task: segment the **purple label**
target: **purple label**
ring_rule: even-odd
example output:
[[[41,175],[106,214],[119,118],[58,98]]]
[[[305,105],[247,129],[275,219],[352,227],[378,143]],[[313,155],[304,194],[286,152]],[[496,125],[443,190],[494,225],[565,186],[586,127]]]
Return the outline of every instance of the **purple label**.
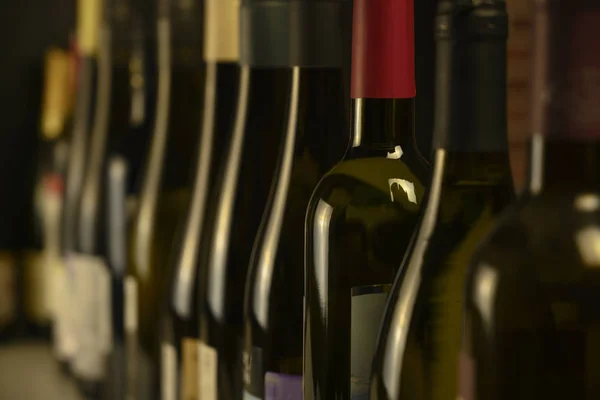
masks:
[[[269,372],[267,372],[265,376],[265,400],[302,400],[302,376],[281,374]]]

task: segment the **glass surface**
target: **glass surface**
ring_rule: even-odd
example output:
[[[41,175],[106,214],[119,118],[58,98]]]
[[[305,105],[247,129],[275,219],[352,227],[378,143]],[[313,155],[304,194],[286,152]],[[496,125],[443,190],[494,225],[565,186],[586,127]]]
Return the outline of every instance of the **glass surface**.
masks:
[[[458,354],[460,346],[460,329],[464,282],[468,263],[481,239],[491,228],[500,213],[514,197],[508,152],[480,153],[449,152],[439,148],[436,153],[433,179],[423,219],[394,286],[379,339],[379,346],[374,360],[370,399],[454,399],[456,391]]]
[[[172,65],[170,93],[167,106],[163,103],[161,107],[168,107],[167,116],[166,139],[160,142],[155,131],[152,144],[163,153],[163,157],[153,158],[149,155],[144,181],[144,187],[139,201],[140,207],[132,227],[129,256],[129,272],[137,284],[137,328],[136,337],[127,345],[134,356],[127,355],[135,366],[131,366],[135,384],[130,385],[140,398],[145,398],[154,392],[159,393],[160,331],[159,314],[165,305],[168,286],[170,253],[175,239],[177,227],[188,206],[190,195],[189,181],[197,147],[202,109],[204,73],[202,66],[190,64],[176,64]],[[154,187],[156,191],[144,190],[148,187]],[[152,166],[152,162],[158,163]]]
[[[182,341],[191,338],[197,339],[199,335],[197,298],[199,282],[197,278],[199,265],[198,261],[201,256],[200,247],[203,230],[208,214],[215,211],[207,205],[215,206],[215,189],[218,185],[218,166],[223,163],[231,130],[233,126],[239,85],[240,70],[238,65],[231,63],[212,63],[207,66],[206,85],[204,100],[205,104],[202,129],[198,152],[195,161],[196,165],[192,180],[191,197],[184,219],[179,227],[170,258],[169,280],[171,284],[167,299],[168,303],[161,324],[161,341],[163,345],[171,345],[176,351],[176,372],[181,371],[183,358]],[[176,374],[172,382],[176,391],[180,389],[180,380]],[[181,379],[189,378],[189,374],[181,375]],[[188,386],[197,384],[194,379]],[[161,364],[161,368],[169,366]],[[169,360],[164,360],[167,365]]]
[[[279,145],[285,127],[287,104],[290,95],[291,69],[254,69],[243,66],[235,122],[225,161],[220,167],[217,189],[206,224],[202,239],[201,256],[199,260],[199,291],[198,295],[200,338],[203,343],[216,351],[217,363],[216,384],[217,399],[240,399],[242,391],[242,347],[244,290],[248,265],[255,236],[266,205],[274,174]]]
[[[290,375],[302,375],[302,342],[304,271],[304,226],[306,211],[312,194],[319,181],[332,166],[341,159],[346,146],[349,128],[348,101],[344,95],[344,82],[341,69],[311,69],[295,68],[286,131],[279,150],[279,159],[275,169],[275,179],[268,204],[254,245],[246,288],[244,343],[244,361],[245,391],[259,398],[265,398],[265,375],[269,372]],[[301,396],[301,385],[287,385],[288,389],[294,387]]]
[[[314,193],[307,212],[305,247],[306,272],[304,342],[304,398],[309,399],[346,399],[350,398],[351,330],[351,296],[353,288],[391,284],[415,229],[422,204],[427,176],[427,165],[416,149],[413,127],[413,99],[357,99],[354,105],[354,129],[351,145],[342,161],[321,180]]]

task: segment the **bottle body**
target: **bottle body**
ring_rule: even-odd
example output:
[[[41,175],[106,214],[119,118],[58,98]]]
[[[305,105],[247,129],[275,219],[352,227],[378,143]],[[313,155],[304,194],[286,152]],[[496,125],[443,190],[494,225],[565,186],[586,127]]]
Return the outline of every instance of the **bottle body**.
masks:
[[[178,229],[177,239],[173,249],[170,279],[171,284],[167,299],[168,305],[162,317],[161,326],[161,394],[163,399],[172,399],[178,398],[197,399],[197,355],[199,331],[197,314],[198,274],[200,250],[205,222],[209,213],[213,212],[209,205],[214,205],[214,189],[218,184],[218,167],[223,161],[233,121],[239,83],[239,67],[232,63],[218,62],[209,62],[206,67],[205,93],[203,122],[189,204],[185,217]]]
[[[343,160],[321,180],[311,199],[306,218],[305,257],[306,264],[304,342],[304,396],[310,399],[349,398],[366,393],[379,322],[393,279],[416,226],[424,195],[427,167],[411,143],[412,99],[359,99],[355,101],[354,117],[355,129],[352,145]]]
[[[491,228],[499,215],[514,197],[507,151],[472,153],[454,153],[439,148],[436,152],[433,177],[423,218],[397,278],[387,308],[374,359],[370,396],[374,399],[402,399],[406,398],[449,399],[457,392],[457,374],[463,290],[467,265],[481,239]]]
[[[217,192],[214,205],[207,221],[201,251],[198,298],[200,337],[200,363],[202,370],[200,385],[200,397],[210,399],[236,399],[242,396],[242,372],[243,296],[248,265],[256,232],[266,204],[273,177],[278,147],[285,122],[285,109],[289,95],[291,73],[290,69],[256,68],[242,66],[235,121],[226,156],[219,173]]]
[[[177,228],[188,206],[190,195],[189,180],[196,149],[201,118],[204,82],[204,70],[201,57],[201,44],[196,36],[183,35],[202,15],[197,3],[192,3],[190,7],[180,11],[179,4],[159,4],[160,15],[157,26],[158,54],[158,82],[155,124],[148,155],[137,213],[132,224],[129,240],[129,271],[124,283],[127,372],[127,394],[133,399],[152,399],[160,397],[160,313],[164,311],[168,289],[169,259]]]
[[[598,140],[599,128],[598,119],[593,117],[597,95],[597,82],[590,78],[589,71],[598,71],[600,63],[597,56],[592,54],[588,35],[598,31],[598,7],[594,2],[534,2],[534,65],[532,79],[532,108],[531,173],[528,191],[494,229],[472,261],[466,288],[465,319],[460,369],[460,393],[463,397],[497,399],[507,396],[528,397],[593,399],[600,395],[600,388],[595,377],[600,369],[594,343],[598,340],[597,329],[600,319],[595,310],[600,300],[600,281],[594,265],[592,232],[598,228]]]
[[[304,272],[303,247],[305,212],[314,189],[325,174],[341,157],[346,143],[349,121],[344,93],[344,82],[341,68],[313,69],[294,67],[286,130],[281,145],[279,158],[270,198],[255,242],[247,278],[244,321],[244,377],[245,395],[263,398],[277,386],[279,394],[298,397],[302,395],[302,341]]]

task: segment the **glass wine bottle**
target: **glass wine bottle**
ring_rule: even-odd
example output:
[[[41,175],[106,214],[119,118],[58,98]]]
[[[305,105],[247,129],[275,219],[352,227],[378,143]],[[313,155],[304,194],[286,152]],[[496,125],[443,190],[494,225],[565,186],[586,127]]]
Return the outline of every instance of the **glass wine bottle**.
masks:
[[[170,257],[170,289],[161,324],[161,392],[163,400],[186,399],[190,400],[199,399],[198,388],[198,359],[199,337],[197,308],[198,274],[201,242],[207,215],[214,210],[209,206],[218,183],[218,167],[223,162],[235,113],[240,76],[239,59],[238,6],[234,1],[213,0],[204,2],[204,46],[205,78],[203,118],[191,192],[191,199]]]
[[[406,255],[390,296],[378,342],[373,364],[370,399],[456,399],[463,290],[468,263],[481,239],[491,228],[498,216],[510,203],[514,196],[507,141],[507,52],[508,20],[504,0],[481,2],[463,2],[444,0],[439,3],[436,23],[437,53],[436,111],[434,144],[435,154],[431,185],[428,194],[424,213],[413,243]]]
[[[348,89],[346,59],[350,49],[351,2],[272,2],[248,1],[244,7],[242,16],[249,36],[254,38],[250,49],[244,52],[245,60],[253,64],[292,67],[291,89],[285,112],[286,118],[271,192],[255,242],[249,266],[245,295],[244,330],[244,399],[302,399],[302,341],[304,273],[304,226],[306,210],[312,194],[319,181],[342,157],[347,146],[350,121]],[[284,49],[275,47],[269,42],[257,40],[263,30],[269,30],[274,36],[294,38]],[[301,23],[288,25],[281,13],[293,13]],[[271,24],[260,24],[261,19],[269,15]],[[278,50],[285,56],[277,58]]]
[[[202,3],[198,1],[182,1],[160,0],[158,4],[157,37],[158,51],[158,85],[155,123],[144,173],[139,204],[130,232],[128,269],[124,284],[127,373],[127,398],[141,400],[154,399],[160,396],[160,312],[164,305],[168,289],[169,257],[177,226],[187,208],[190,195],[189,180],[192,169],[199,132],[202,109],[204,74],[202,59]]]
[[[532,128],[530,181],[526,192],[518,203],[504,216],[473,259],[466,287],[463,345],[460,361],[460,396],[465,399],[484,399],[528,398],[593,400],[600,396],[600,360],[598,351],[600,318],[600,278],[597,253],[600,210],[599,162],[600,158],[600,122],[597,111],[600,97],[600,59],[597,50],[600,34],[600,8],[597,2],[584,0],[572,1],[537,0],[532,2],[534,25],[534,49],[532,83]]]
[[[351,95],[353,100],[352,136],[349,147],[342,161],[320,181],[311,199],[306,219],[305,260],[305,296],[303,394],[305,399],[339,399],[362,398],[367,395],[371,364],[378,329],[389,290],[417,224],[424,197],[428,166],[416,147],[414,123],[415,74],[414,67],[414,4],[412,0],[354,0],[354,9]]]
[[[76,312],[75,287],[73,276],[74,267],[72,257],[77,248],[81,195],[83,188],[84,175],[86,174],[90,131],[92,126],[94,105],[96,100],[98,65],[98,45],[103,3],[99,0],[82,0],[78,2],[77,17],[77,82],[72,132],[70,141],[64,202],[62,247],[65,260],[64,266],[58,269],[56,288],[57,300],[55,319],[56,356],[65,367],[69,367],[78,349],[76,324],[75,319]]]
[[[215,193],[210,202],[199,251],[198,266],[198,293],[197,297],[199,337],[200,398],[208,400],[240,399],[242,395],[242,347],[244,290],[248,266],[254,240],[266,204],[274,174],[279,144],[286,121],[287,102],[290,95],[292,68],[254,65],[242,60],[240,70],[240,80],[235,112],[225,156],[219,168]],[[247,34],[239,14],[240,10],[236,8],[235,23],[240,19],[240,39],[239,50],[241,58],[255,38]],[[265,30],[261,39],[273,46],[273,53],[277,52],[275,44],[278,39],[286,42],[284,38],[271,35]]]

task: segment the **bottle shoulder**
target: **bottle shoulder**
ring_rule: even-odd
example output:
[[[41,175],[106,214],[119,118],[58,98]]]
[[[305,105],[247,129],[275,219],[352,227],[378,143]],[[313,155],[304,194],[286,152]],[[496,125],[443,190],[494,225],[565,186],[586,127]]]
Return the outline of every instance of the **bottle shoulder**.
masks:
[[[311,208],[315,207],[320,200],[324,201],[333,207],[344,207],[354,204],[368,204],[395,205],[413,211],[418,209],[423,201],[426,185],[426,176],[420,168],[415,168],[401,160],[378,157],[362,157],[358,158],[346,158],[339,163],[324,176],[315,189],[311,203]]]

